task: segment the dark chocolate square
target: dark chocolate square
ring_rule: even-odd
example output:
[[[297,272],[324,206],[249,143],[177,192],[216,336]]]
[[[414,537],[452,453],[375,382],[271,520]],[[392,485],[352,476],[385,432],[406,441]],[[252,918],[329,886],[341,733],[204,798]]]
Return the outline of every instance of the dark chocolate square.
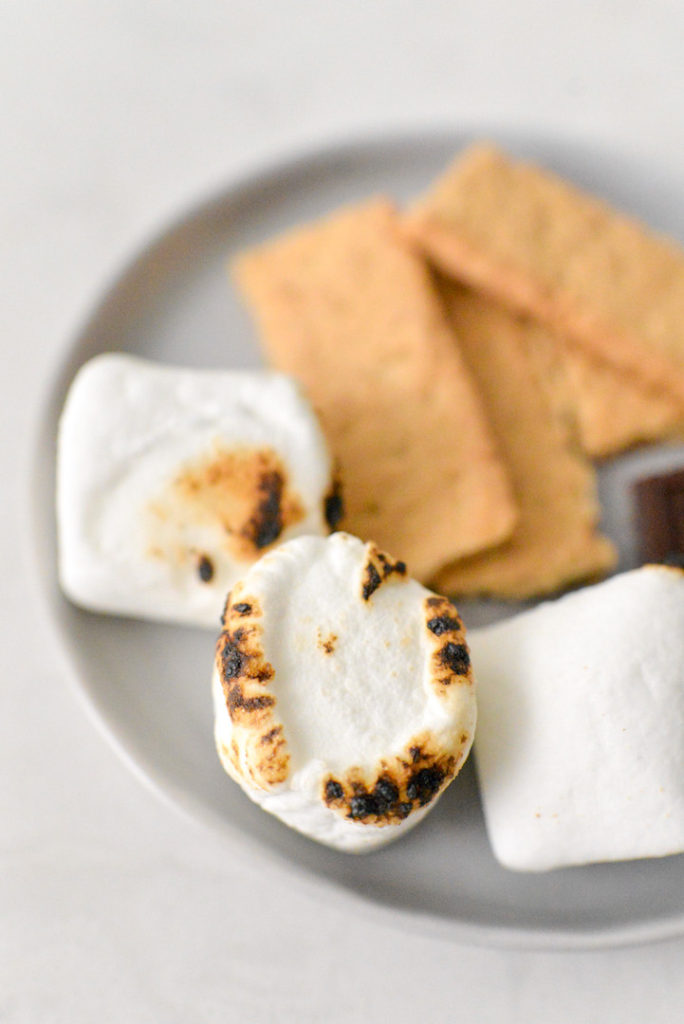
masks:
[[[640,555],[643,562],[678,564],[684,564],[684,468],[665,474],[651,477],[637,482],[633,487],[636,503],[636,516],[640,547]]]

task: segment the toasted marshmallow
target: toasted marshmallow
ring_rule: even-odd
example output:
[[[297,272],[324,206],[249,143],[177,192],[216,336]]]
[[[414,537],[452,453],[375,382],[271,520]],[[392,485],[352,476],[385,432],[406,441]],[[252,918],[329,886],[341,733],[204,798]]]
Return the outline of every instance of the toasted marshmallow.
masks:
[[[570,865],[668,855],[684,851],[684,570],[646,565],[469,635],[478,688],[479,716],[475,753],[487,828],[495,854],[504,866],[521,871],[538,871]]]
[[[463,764],[473,740],[476,710],[468,650],[456,608],[407,576],[405,566],[347,533],[337,533],[328,538],[306,537],[291,541],[263,557],[234,588],[226,605],[223,630],[217,645],[213,683],[217,751],[226,770],[253,800],[295,829],[333,848],[362,853],[398,837],[423,817]]]
[[[75,603],[93,610],[217,628],[226,593],[251,564],[276,543],[301,534],[328,534],[328,521],[340,508],[325,440],[309,403],[291,378],[271,372],[230,372],[167,367],[119,354],[96,356],[78,372],[67,398],[59,429],[57,500],[61,586]]]

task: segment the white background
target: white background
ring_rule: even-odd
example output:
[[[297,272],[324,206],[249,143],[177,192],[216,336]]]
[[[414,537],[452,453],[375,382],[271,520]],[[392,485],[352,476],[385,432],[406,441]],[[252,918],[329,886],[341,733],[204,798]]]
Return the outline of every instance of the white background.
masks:
[[[30,432],[44,386],[81,313],[121,259],[168,216],[260,159],[345,135],[434,124],[528,128],[650,156],[684,174],[684,6],[676,0],[603,0],[562,4],[541,0],[305,0],[97,0],[4,0],[0,5],[0,339],[2,346],[0,542],[2,641],[0,648],[0,1021],[4,1022],[297,1022],[446,1021],[680,1023],[684,1013],[684,940],[637,948],[587,953],[533,954],[453,945],[291,891],[281,875],[259,873],[226,842],[162,805],[133,778],[96,733],[70,689],[42,629],[26,568],[26,463]]]

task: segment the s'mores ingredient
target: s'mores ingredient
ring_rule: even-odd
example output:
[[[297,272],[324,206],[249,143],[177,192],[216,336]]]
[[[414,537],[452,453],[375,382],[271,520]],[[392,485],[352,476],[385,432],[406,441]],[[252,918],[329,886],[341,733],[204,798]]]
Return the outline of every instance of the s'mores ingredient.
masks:
[[[333,454],[339,459],[345,486],[346,511],[345,528],[390,550],[401,551],[415,577],[429,580],[443,564],[501,542],[511,533],[516,515],[510,486],[480,402],[454,340],[426,267],[403,238],[397,213],[388,200],[378,199],[342,211],[244,254],[234,265],[236,280],[254,313],[270,363],[302,380],[320,414]]]
[[[476,759],[487,829],[496,857],[508,868],[530,872],[585,863],[667,855],[684,851],[684,570],[661,566],[647,566],[578,591],[469,636],[477,676],[479,712]]]
[[[516,314],[509,309],[511,317],[517,317],[530,342],[529,351],[553,370],[544,377],[547,387],[558,392],[558,400],[575,422],[578,443],[584,454],[595,459],[604,459],[640,444],[684,436],[684,408],[674,397],[660,389],[646,385],[632,373],[618,368],[595,356],[526,316]]]
[[[485,401],[488,413],[512,480],[520,512],[512,537],[492,552],[484,552],[450,565],[437,576],[437,588],[453,594],[479,594],[522,599],[552,592],[570,583],[600,575],[613,566],[616,557],[613,545],[596,531],[599,512],[594,470],[579,450],[572,410],[558,404],[559,393],[546,385],[559,369],[544,358],[554,353],[537,348],[535,336],[541,329],[518,318],[489,299],[442,278],[441,291],[462,352]]]
[[[70,389],[60,423],[58,459],[59,576],[65,593],[76,603],[92,610],[217,627],[227,591],[244,570],[277,542],[304,533],[327,534],[326,514],[337,516],[339,508],[326,444],[312,409],[294,381],[278,374],[184,369],[162,366],[117,353],[93,358],[78,373]]]
[[[232,590],[226,605],[222,632],[217,645],[213,682],[216,744],[223,766],[251,799],[295,829],[327,845],[351,852],[364,852],[400,836],[424,816],[463,764],[472,743],[476,713],[475,697],[463,627],[455,607],[408,577],[406,566],[347,533],[337,533],[328,538],[304,537],[288,542],[258,561]]]
[[[407,216],[407,228],[441,269],[518,310],[530,314],[602,360],[671,395],[684,416],[684,253],[675,245],[548,172],[510,159],[493,146],[475,145],[464,153]]]
[[[684,404],[660,388],[646,387],[640,379],[631,372],[619,369],[576,345],[570,344],[551,332],[539,330],[536,339],[538,343],[550,345],[562,363],[570,400],[577,418],[580,443],[584,452],[595,458],[607,458],[635,445],[684,435]]]
[[[673,472],[640,480],[634,486],[637,509],[637,522],[643,561],[662,562],[684,566],[684,468]]]

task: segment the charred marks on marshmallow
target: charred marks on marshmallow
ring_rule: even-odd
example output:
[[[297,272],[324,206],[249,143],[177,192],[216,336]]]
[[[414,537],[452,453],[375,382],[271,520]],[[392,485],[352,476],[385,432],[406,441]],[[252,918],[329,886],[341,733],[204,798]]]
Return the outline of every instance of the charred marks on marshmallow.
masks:
[[[374,771],[354,767],[343,773],[329,774],[322,781],[322,799],[330,809],[353,821],[376,826],[395,825],[407,818],[411,813],[430,804],[456,775],[468,754],[472,741],[472,729],[464,728],[447,750],[428,732],[418,735],[395,757],[382,759]],[[463,625],[456,609],[447,598],[435,595],[424,598],[423,609],[429,661],[428,679],[437,695],[445,700],[453,700],[458,686],[473,687],[470,659]],[[394,562],[369,543],[362,575],[362,597],[366,602],[387,579],[405,579],[406,567],[403,562]]]
[[[275,674],[273,667],[265,658],[262,643],[262,613],[258,600],[241,594],[239,584],[227,600],[223,618],[223,627],[216,645],[216,665],[224,697],[233,728],[232,745],[224,751],[235,771],[242,775],[248,774],[250,782],[257,788],[268,789],[284,781],[288,776],[290,760],[282,725],[275,720],[274,711],[276,700],[267,687]]]
[[[401,579],[407,579],[407,568],[405,563],[399,560],[395,561],[372,544],[368,544],[366,548],[366,562],[362,571],[361,596],[366,603],[381,585],[394,575]]]
[[[328,775],[322,782],[322,799],[329,808],[353,821],[377,826],[396,825],[405,819],[413,812],[432,802],[458,772],[469,750],[471,738],[467,731],[462,731],[457,748],[448,753],[438,749],[433,738],[427,733],[417,737],[396,757],[382,760],[376,773],[370,775],[355,767],[340,776]]]
[[[171,527],[174,522],[180,527],[188,521],[207,526],[218,527],[224,539],[223,545],[228,553],[242,561],[253,561],[280,538],[284,530],[302,520],[306,514],[303,503],[292,487],[287,469],[278,454],[272,448],[226,448],[217,444],[209,453],[187,465],[172,483],[169,493],[149,506],[156,518]]]
[[[331,633],[324,635],[319,628],[317,636],[317,645],[324,653],[329,655],[334,653],[338,640],[338,635]]]
[[[323,506],[324,510],[324,518],[331,532],[335,531],[344,517],[344,502],[340,470],[337,466],[333,473],[331,488],[325,497]]]
[[[457,610],[446,597],[434,595],[425,599],[424,608],[426,633],[431,651],[430,658],[430,680],[438,694],[444,695],[445,691],[455,685],[473,685],[470,655],[465,639],[465,632]]]
[[[202,554],[198,557],[197,566],[198,578],[205,583],[210,583],[214,576],[214,566],[212,561],[207,554]]]

